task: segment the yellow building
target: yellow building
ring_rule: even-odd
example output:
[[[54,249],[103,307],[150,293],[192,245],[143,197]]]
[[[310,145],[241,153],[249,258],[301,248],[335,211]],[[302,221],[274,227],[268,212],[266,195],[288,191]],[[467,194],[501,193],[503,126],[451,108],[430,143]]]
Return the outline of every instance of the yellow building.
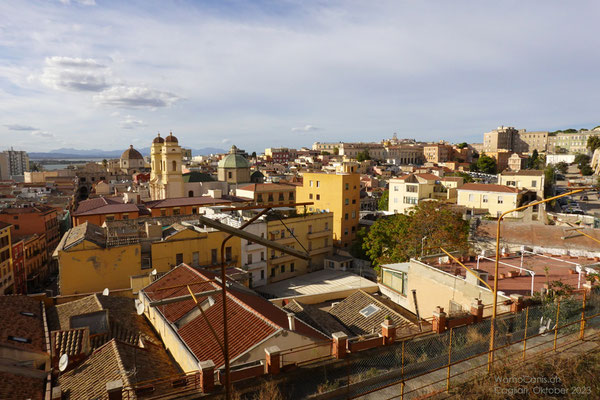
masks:
[[[153,141],[151,148],[151,162],[150,191],[150,195],[153,200],[157,200],[171,198],[184,197],[184,185],[182,173],[182,150],[178,143],[178,139],[170,133],[170,135],[163,139],[159,134]]]
[[[132,287],[131,277],[148,274],[155,269],[159,272],[168,272],[174,267],[184,262],[192,266],[211,266],[220,262],[220,245],[226,234],[214,230],[176,223],[164,229],[160,224],[150,225],[142,236],[107,237],[105,229],[89,223],[84,223],[69,230],[62,239],[54,254],[59,264],[59,289],[61,295],[81,293],[99,292],[106,288],[113,289],[128,289]],[[240,260],[240,239],[234,237],[228,241],[225,253],[227,262],[238,267]]]
[[[11,292],[14,282],[12,259],[11,224],[5,223],[0,221],[0,295]]]
[[[389,180],[389,198],[388,210],[395,213],[403,213],[419,204],[423,200],[438,200],[451,203],[456,203],[457,193],[457,188],[463,185],[463,177],[445,177],[441,178],[435,175],[428,173],[418,173],[403,176],[399,178]]]
[[[545,180],[544,172],[539,170],[521,170],[519,171],[504,171],[498,175],[498,184],[513,187],[519,189],[525,189],[535,191],[540,200],[543,199]]]
[[[327,211],[333,213],[333,235],[334,245],[347,248],[355,237],[358,227],[360,207],[360,175],[354,172],[356,168],[355,164],[350,163],[343,166],[342,172],[330,173],[303,173],[303,186],[296,188],[297,202],[314,202],[314,205],[306,207],[308,212],[318,212]],[[305,207],[299,207],[298,211],[303,212]]]
[[[501,214],[512,209],[516,208],[529,198],[526,193],[532,193],[535,201],[535,193],[522,190],[512,187],[494,184],[467,183],[457,190],[458,194],[457,204],[465,207],[469,209],[487,209],[489,213],[492,217],[497,217]]]
[[[210,229],[203,229],[193,226],[176,223],[163,231],[162,240],[151,242],[152,265],[154,269],[159,266],[163,271],[166,265],[168,270],[182,263],[194,267],[219,266],[221,261],[221,243],[228,236],[224,232]],[[227,243],[225,249],[225,262],[232,266],[240,266],[241,256],[241,242],[239,237],[232,237]]]
[[[334,214],[329,212],[327,213],[319,213],[307,214],[303,216],[286,218],[282,221],[277,218],[269,216],[267,223],[267,239],[277,242],[296,249],[308,251],[311,257],[310,263],[306,261],[273,249],[267,249],[267,283],[271,283],[301,275],[323,267],[325,257],[333,253],[333,244],[332,229]]]

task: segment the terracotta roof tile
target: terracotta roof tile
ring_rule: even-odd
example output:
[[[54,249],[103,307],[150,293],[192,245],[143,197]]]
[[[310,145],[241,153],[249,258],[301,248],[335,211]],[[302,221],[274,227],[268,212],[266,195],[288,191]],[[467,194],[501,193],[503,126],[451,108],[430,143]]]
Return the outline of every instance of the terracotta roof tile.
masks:
[[[34,298],[22,295],[13,295],[9,296],[0,296],[0,345],[6,346],[28,351],[43,352],[50,351],[46,347],[42,310],[42,303]],[[27,343],[11,339],[9,337],[26,339]]]
[[[268,301],[256,295],[246,293],[230,288],[227,292],[228,328],[231,360],[236,358],[281,329],[287,329],[288,323],[287,314]],[[219,284],[206,282],[216,277],[214,273],[207,271],[199,271],[183,263],[144,289],[144,293],[152,300],[156,300],[185,295],[188,291],[186,287],[163,290],[158,289],[185,284],[192,284],[192,290],[199,292],[221,288]],[[177,330],[180,336],[199,360],[212,360],[218,368],[224,363],[223,355],[214,337],[210,334],[208,326],[203,317],[198,316]],[[196,307],[194,300],[189,300],[170,304],[158,307],[168,321],[174,323]],[[223,337],[222,300],[221,294],[212,296],[216,303],[204,312],[219,336]],[[305,335],[323,340],[328,338],[300,321],[296,325],[296,332]],[[200,297],[197,301],[204,301],[205,297]]]
[[[197,197],[189,197],[173,198],[161,200],[157,200],[151,201],[145,203],[146,207],[150,209],[155,208],[177,207],[198,205],[201,206],[217,204],[228,204],[234,201],[238,201],[238,199],[232,196],[223,196],[222,198],[216,199],[210,196],[199,196]]]
[[[494,192],[511,193],[518,193],[522,190],[515,188],[502,185],[492,184],[468,183],[457,189],[459,190],[472,191]]]
[[[123,197],[100,197],[86,200],[79,203],[77,210],[73,211],[73,216],[120,213],[134,212],[138,211],[138,206],[135,204],[127,203],[123,203]]]

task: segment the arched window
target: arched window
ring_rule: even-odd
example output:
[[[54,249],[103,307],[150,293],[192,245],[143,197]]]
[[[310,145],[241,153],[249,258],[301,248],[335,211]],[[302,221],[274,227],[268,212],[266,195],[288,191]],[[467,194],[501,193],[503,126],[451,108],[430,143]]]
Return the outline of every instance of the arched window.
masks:
[[[175,172],[176,172],[177,168],[177,163],[174,159],[172,162],[172,171]]]
[[[190,190],[188,193],[188,197],[194,197],[194,193],[193,190]]]

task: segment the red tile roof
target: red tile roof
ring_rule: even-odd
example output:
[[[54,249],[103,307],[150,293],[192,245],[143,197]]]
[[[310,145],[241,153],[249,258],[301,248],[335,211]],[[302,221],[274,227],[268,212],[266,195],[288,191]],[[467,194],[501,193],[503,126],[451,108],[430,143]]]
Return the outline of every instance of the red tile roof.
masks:
[[[123,203],[123,199],[120,197],[101,197],[81,201],[77,209],[72,215],[77,216],[103,214],[124,213],[139,211],[137,205],[129,203]]]
[[[416,176],[427,180],[440,180],[440,177],[436,175],[428,173],[417,173]]]
[[[150,209],[155,208],[175,207],[188,206],[201,205],[224,204],[228,204],[237,199],[230,199],[229,196],[223,196],[222,198],[216,199],[210,196],[200,196],[196,197],[189,197],[173,198],[161,200],[157,200],[151,201],[145,203],[146,207]]]
[[[468,183],[457,189],[459,190],[476,191],[494,192],[513,193],[519,193],[520,191],[519,189],[502,185],[492,184]]]
[[[275,333],[288,327],[287,314],[268,301],[256,295],[244,293],[234,289],[229,289],[227,300],[229,342],[230,359],[233,359],[243,354]],[[153,301],[187,294],[189,290],[185,287],[163,290],[158,289],[191,283],[192,290],[199,292],[208,290],[219,289],[220,284],[205,281],[216,278],[216,274],[206,271],[200,271],[183,264],[174,269],[152,284],[144,289],[144,293]],[[219,346],[202,316],[197,316],[178,330],[179,335],[198,359],[202,361],[211,359],[217,367],[223,365],[224,359]],[[175,322],[196,307],[193,300],[189,300],[170,304],[158,307],[160,311],[169,322]],[[212,296],[217,303],[204,312],[219,337],[223,337],[222,300],[221,294]],[[300,334],[320,340],[327,340],[325,336],[300,321],[296,321],[295,331]],[[200,297],[197,301],[202,301],[207,297]]]

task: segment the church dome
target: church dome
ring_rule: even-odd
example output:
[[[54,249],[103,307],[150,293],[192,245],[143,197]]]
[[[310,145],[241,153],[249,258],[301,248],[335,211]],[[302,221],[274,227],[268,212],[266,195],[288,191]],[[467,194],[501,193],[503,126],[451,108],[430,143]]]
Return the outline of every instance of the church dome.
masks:
[[[143,158],[142,154],[133,148],[133,145],[130,145],[130,148],[124,151],[121,156],[121,159],[124,160],[143,159]]]
[[[178,143],[178,139],[174,136],[173,135],[171,131],[170,134],[170,135],[166,137],[165,141],[168,143]]]
[[[157,144],[161,144],[164,143],[164,139],[160,136],[160,132],[155,139],[154,138],[153,143]]]
[[[237,148],[234,144],[230,150],[229,154],[220,160],[218,164],[218,168],[230,168],[234,169],[243,168],[250,168],[250,164],[246,158],[239,154],[237,154]]]

